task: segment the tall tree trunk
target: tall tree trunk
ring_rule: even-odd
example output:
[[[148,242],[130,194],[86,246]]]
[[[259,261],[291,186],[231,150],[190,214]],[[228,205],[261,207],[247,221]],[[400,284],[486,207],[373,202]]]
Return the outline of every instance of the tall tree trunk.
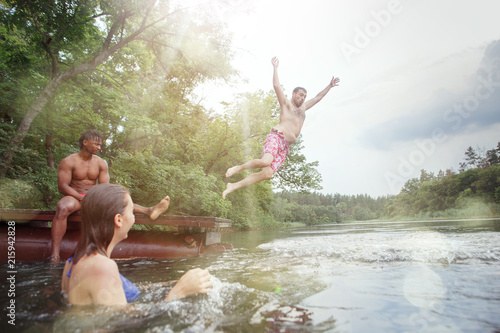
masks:
[[[46,151],[46,156],[47,166],[54,169],[55,165],[53,151],[54,147],[53,146],[53,133],[51,130],[49,134],[48,132],[46,135],[45,145]]]
[[[54,149],[53,142],[53,137],[54,135],[52,117],[54,110],[54,105],[53,100],[52,100],[48,108],[46,115],[46,124],[47,132],[45,138],[46,159],[47,165],[48,167],[53,168],[55,167],[54,155],[53,153]]]
[[[60,75],[55,78],[50,80],[46,87],[27,111],[21,122],[17,132],[6,149],[3,156],[3,163],[0,169],[0,178],[4,177],[7,171],[11,166],[13,157],[18,150],[28,131],[33,121],[53,95],[62,82],[61,81],[61,77]]]

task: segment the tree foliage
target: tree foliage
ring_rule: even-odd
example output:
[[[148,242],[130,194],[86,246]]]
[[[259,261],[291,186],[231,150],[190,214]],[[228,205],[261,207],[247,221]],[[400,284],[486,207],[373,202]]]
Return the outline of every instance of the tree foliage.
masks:
[[[328,223],[337,223],[356,220],[361,221],[380,218],[384,216],[387,203],[392,198],[388,196],[373,198],[365,194],[361,195],[322,194],[317,192],[309,193],[305,193],[284,191],[275,194],[276,200],[279,204],[279,209],[275,209],[275,213],[280,220],[284,222],[300,222],[309,225]],[[287,214],[284,210],[288,210]]]
[[[187,66],[191,71],[187,76],[187,82],[181,82],[192,89],[203,80],[230,75],[228,38],[218,24],[213,20],[209,10],[205,11],[201,6],[195,11],[188,8],[174,7],[166,0],[109,0],[105,1],[87,0],[70,0],[66,1],[46,0],[6,0],[2,3],[0,19],[6,34],[12,33],[18,38],[21,45],[25,45],[36,61],[26,62],[31,77],[37,78],[36,85],[29,85],[22,95],[30,98],[23,106],[15,110],[22,119],[4,151],[0,171],[0,177],[8,172],[15,154],[24,140],[34,120],[44,111],[51,100],[55,99],[63,85],[85,73],[92,75],[99,73],[123,88],[125,84],[122,80],[138,78],[134,74],[147,72],[147,62],[141,62],[141,46],[146,46],[160,61],[155,62],[167,74],[171,74],[171,63],[186,75],[187,70],[182,66]],[[111,62],[112,66],[105,66]]]
[[[303,149],[302,142],[302,135],[299,135],[298,139],[290,148],[290,152],[282,166],[277,173],[278,177],[274,178],[278,188],[285,190],[292,190],[307,194],[311,190],[322,190],[321,183],[322,179],[321,175],[316,168],[320,163],[316,161],[308,163],[304,155],[299,152]]]
[[[462,172],[472,168],[487,168],[496,165],[500,165],[500,141],[496,148],[488,150],[484,153],[484,149],[477,148],[476,150],[470,146],[468,148],[465,153],[464,161],[460,163],[459,171]]]

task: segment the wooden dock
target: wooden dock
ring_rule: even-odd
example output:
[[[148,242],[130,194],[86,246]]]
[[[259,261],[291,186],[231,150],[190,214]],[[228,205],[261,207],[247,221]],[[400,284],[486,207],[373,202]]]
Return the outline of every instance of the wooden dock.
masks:
[[[147,215],[136,214],[135,224],[173,226],[176,230],[165,231],[153,230],[130,230],[126,239],[119,243],[111,254],[112,258],[127,258],[150,257],[171,259],[192,257],[205,253],[220,253],[232,248],[231,244],[222,243],[221,230],[231,227],[231,220],[217,217],[181,216],[162,214],[154,222]],[[50,257],[51,245],[51,231],[49,225],[55,215],[55,210],[9,209],[0,209],[0,225],[0,261],[6,261],[9,245],[15,245],[17,261],[31,261],[46,260]],[[72,254],[79,238],[82,217],[79,210],[68,217],[67,229],[61,245],[61,258],[66,259]],[[8,223],[12,221],[16,222],[14,226]]]
[[[153,222],[147,215],[139,214],[135,214],[135,224],[156,225],[163,225],[179,227],[198,228],[212,228],[216,229],[229,228],[231,227],[231,220],[222,218],[214,217],[187,216],[169,215],[165,214],[161,215]],[[15,221],[21,223],[30,223],[30,225],[34,225],[42,227],[44,226],[48,227],[48,222],[52,221],[55,215],[56,210],[43,210],[21,209],[0,209],[0,221]],[[80,210],[68,216],[67,222],[82,222],[81,217]]]

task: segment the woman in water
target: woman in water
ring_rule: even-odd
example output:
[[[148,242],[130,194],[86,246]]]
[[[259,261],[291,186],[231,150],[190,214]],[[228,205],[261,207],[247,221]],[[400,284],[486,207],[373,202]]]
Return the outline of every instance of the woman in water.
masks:
[[[135,220],[133,212],[133,202],[127,189],[119,185],[109,184],[100,184],[90,189],[82,200],[82,226],[80,239],[73,254],[66,263],[62,275],[62,290],[67,296],[70,304],[81,305],[95,304],[112,305],[125,304],[136,299],[140,293],[136,286],[120,274],[116,262],[109,258],[115,246],[126,237]],[[207,293],[212,285],[211,277],[207,270],[197,268],[186,272],[168,294],[164,300],[169,301],[179,299],[198,293]]]

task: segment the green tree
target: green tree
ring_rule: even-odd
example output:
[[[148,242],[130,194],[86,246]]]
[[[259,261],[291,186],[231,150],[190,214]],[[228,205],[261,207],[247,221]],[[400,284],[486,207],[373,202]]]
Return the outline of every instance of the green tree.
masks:
[[[206,23],[212,21],[211,16],[205,11],[196,15],[184,8],[173,8],[167,0],[130,0],[126,1],[112,0],[103,1],[91,0],[82,1],[76,0],[61,1],[51,0],[4,0],[2,3],[0,21],[7,29],[4,34],[14,33],[22,46],[12,54],[27,55],[22,49],[26,47],[37,61],[28,61],[29,57],[18,57],[21,63],[31,64],[28,68],[31,72],[30,77],[36,78],[39,85],[32,85],[21,93],[29,97],[25,105],[25,111],[17,129],[5,148],[0,169],[0,177],[4,176],[10,167],[14,156],[27,134],[34,120],[55,95],[61,86],[81,74],[98,70],[109,60],[113,60],[118,71],[134,66],[133,52],[129,52],[132,42],[145,43],[163,56],[174,50],[185,58],[197,53],[188,48],[184,51],[179,48],[186,44],[195,45],[195,41],[184,35],[188,25],[197,26],[199,36],[221,34],[222,29]],[[226,52],[226,56],[219,58],[216,64],[227,62],[227,46],[203,39],[205,48],[222,52]],[[204,63],[205,74],[218,67],[208,65],[209,59],[203,56],[192,60],[193,63]],[[1,58],[12,62],[16,57],[10,56]],[[16,114],[23,114],[23,110],[16,110]],[[192,79],[199,71],[193,70]],[[188,13],[191,20],[184,19]],[[11,75],[11,80],[16,81],[16,77]],[[14,44],[10,41],[5,47]]]
[[[311,162],[307,162],[305,156],[300,152],[304,148],[302,144],[302,135],[299,135],[298,139],[294,144],[290,146],[290,152],[282,166],[278,171],[276,175],[273,179],[274,184],[281,189],[292,189],[299,192],[306,193],[311,190],[322,190],[321,183],[322,179],[321,175],[317,170],[319,163],[318,161]]]
[[[489,166],[500,165],[500,142],[498,142],[497,147],[486,152],[486,162],[487,162]]]
[[[465,155],[464,162],[461,162],[459,172],[463,172],[470,168],[474,168],[477,167],[479,162],[480,158],[478,154],[472,147],[473,146],[469,146],[465,153]]]

